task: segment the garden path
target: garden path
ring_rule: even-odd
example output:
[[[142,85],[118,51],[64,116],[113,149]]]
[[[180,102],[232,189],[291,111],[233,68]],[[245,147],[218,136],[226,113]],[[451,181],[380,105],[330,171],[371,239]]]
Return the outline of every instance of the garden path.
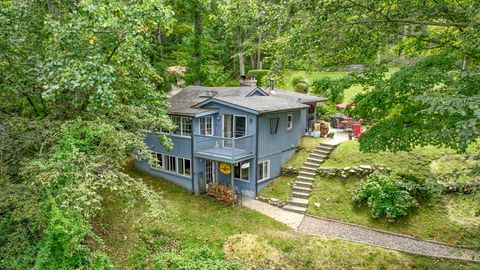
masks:
[[[399,251],[426,256],[474,261],[480,261],[480,252],[470,249],[429,240],[424,240],[405,235],[388,232],[374,229],[354,224],[306,215],[297,229],[302,233],[327,237],[338,238],[351,241],[369,244]]]

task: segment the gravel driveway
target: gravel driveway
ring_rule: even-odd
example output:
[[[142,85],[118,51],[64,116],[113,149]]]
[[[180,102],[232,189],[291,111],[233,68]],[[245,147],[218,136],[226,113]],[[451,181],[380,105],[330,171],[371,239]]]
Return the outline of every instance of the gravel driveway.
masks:
[[[427,256],[436,257],[465,260],[480,261],[480,253],[476,251],[457,247],[432,241],[422,240],[407,236],[375,230],[368,228],[352,224],[314,217],[306,215],[298,228],[298,231],[306,234],[323,236],[348,240],[362,243],[366,243],[382,247],[405,252]]]

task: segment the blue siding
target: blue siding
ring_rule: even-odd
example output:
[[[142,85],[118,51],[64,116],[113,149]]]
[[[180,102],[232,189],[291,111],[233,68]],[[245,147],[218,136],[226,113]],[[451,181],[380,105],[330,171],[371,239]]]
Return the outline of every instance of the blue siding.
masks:
[[[161,134],[157,133],[151,133],[146,136],[145,142],[151,150],[159,153],[166,154],[191,160],[191,138],[172,135],[166,135],[172,139],[173,146],[173,150],[166,150],[162,145],[159,138]],[[169,172],[154,168],[151,168],[147,161],[141,160],[135,162],[136,167],[141,170],[169,181],[185,188],[188,190],[192,191],[192,182],[191,177],[182,176]]]
[[[271,156],[275,154],[281,154],[282,152],[297,148],[299,146],[302,133],[301,115],[300,110],[296,111],[288,112],[271,113],[260,116],[258,120],[259,122],[259,129],[258,133],[259,145],[258,154],[259,160],[265,157]],[[276,134],[270,134],[270,118],[279,118],[279,122],[278,129]],[[289,131],[287,128],[287,114],[291,113],[293,118],[292,120],[293,126]]]

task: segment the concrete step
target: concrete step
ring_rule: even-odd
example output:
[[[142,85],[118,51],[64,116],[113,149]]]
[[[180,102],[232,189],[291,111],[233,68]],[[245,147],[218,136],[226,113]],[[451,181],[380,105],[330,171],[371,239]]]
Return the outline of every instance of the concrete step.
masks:
[[[328,156],[329,155],[331,151],[327,150],[323,150],[319,148],[315,149],[314,148],[313,153],[314,153],[322,155],[324,155]]]
[[[297,213],[302,214],[304,214],[305,213],[307,209],[305,207],[301,207],[292,205],[287,205],[283,207],[284,210]]]
[[[312,164],[317,164],[319,165],[324,162],[324,159],[318,158],[309,157],[307,160],[307,162],[314,163]]]
[[[316,170],[319,166],[319,164],[306,161],[303,163],[303,167],[307,167],[314,168]]]
[[[317,154],[314,152],[310,154],[309,157],[320,159],[325,159],[323,160],[327,159],[328,155],[322,154]]]
[[[308,198],[310,194],[309,192],[304,192],[292,191],[292,197],[297,198],[308,199]]]
[[[300,177],[301,176],[305,176],[314,178],[316,174],[314,169],[311,171],[307,170],[303,170],[302,167],[299,172]]]
[[[301,174],[303,172],[316,174],[317,168],[315,167],[310,167],[304,166],[300,168],[299,174]]]
[[[293,205],[295,206],[306,207],[304,208],[308,207],[308,203],[309,203],[308,199],[296,198],[290,198],[287,202],[288,205]]]
[[[296,186],[311,188],[313,185],[313,183],[311,182],[299,181],[295,181],[297,182],[294,182]]]
[[[308,193],[312,192],[311,191],[311,187],[294,186],[293,186],[292,188],[292,192]]]
[[[314,178],[310,176],[302,176],[300,175],[296,177],[297,181],[309,182],[313,182],[314,180]]]

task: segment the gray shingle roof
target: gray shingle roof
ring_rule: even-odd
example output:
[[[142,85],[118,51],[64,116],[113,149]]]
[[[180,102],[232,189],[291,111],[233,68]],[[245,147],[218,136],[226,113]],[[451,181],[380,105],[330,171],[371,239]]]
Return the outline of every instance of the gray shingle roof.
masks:
[[[213,100],[216,99],[227,102],[231,104],[239,106],[248,109],[253,110],[259,113],[299,109],[308,108],[309,106],[298,102],[271,96],[251,96],[246,98],[232,97],[223,97],[213,98]]]
[[[277,111],[284,110],[306,108],[305,103],[311,103],[325,101],[326,99],[314,96],[278,89],[273,91],[263,90],[270,96],[253,96],[247,97],[247,95],[256,89],[256,86],[220,87],[188,86],[170,98],[169,101],[171,105],[168,113],[184,115],[193,115],[211,110],[204,108],[200,108],[195,105],[212,98],[226,102],[259,112]]]

